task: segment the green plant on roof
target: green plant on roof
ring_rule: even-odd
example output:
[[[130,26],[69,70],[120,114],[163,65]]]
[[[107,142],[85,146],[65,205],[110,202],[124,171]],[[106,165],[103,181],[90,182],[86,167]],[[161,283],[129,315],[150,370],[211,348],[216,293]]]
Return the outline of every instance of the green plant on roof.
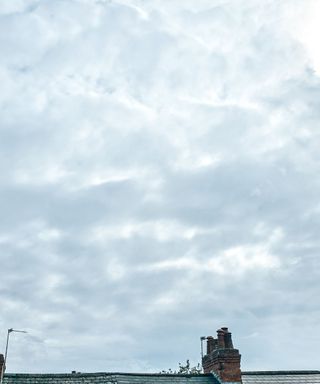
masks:
[[[203,372],[199,363],[195,366],[191,367],[189,359],[187,359],[185,365],[181,363],[179,363],[178,369],[173,371],[170,367],[168,370],[163,370],[159,373],[164,374],[200,374]]]

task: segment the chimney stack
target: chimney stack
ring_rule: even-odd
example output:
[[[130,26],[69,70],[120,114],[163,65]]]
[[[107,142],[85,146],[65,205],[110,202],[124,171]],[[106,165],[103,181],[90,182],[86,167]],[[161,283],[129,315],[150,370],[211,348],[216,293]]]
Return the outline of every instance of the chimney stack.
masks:
[[[202,362],[204,373],[208,373],[213,372],[218,375],[223,383],[242,383],[240,365],[241,355],[239,354],[239,350],[233,348],[232,337],[227,327],[223,327],[217,331],[217,338],[215,339],[211,336],[207,337],[207,354],[203,357]]]

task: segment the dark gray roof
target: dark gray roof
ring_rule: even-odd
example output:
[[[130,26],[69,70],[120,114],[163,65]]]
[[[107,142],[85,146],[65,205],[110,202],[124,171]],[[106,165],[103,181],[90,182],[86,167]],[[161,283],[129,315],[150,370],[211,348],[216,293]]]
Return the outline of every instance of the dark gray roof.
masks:
[[[163,374],[144,374],[122,373],[103,373],[83,373],[61,374],[5,374],[4,379],[4,384],[219,384],[219,380],[212,374],[191,375]],[[259,371],[255,372],[242,372],[242,376],[243,384],[320,384],[320,371]]]
[[[259,371],[255,372],[242,372],[242,376],[243,384],[320,384],[320,371]]]
[[[163,374],[142,374],[120,373],[74,373],[70,374],[5,374],[4,379],[4,384],[219,384],[219,382],[212,374],[202,375],[191,375]]]

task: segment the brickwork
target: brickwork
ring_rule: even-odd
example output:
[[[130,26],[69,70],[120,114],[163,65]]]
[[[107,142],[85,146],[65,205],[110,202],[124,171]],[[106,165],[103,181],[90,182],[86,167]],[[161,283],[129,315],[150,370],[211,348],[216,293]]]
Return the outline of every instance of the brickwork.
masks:
[[[231,334],[226,327],[217,330],[217,339],[215,339],[211,336],[207,338],[207,355],[204,356],[202,362],[204,373],[214,372],[219,376],[222,382],[229,383],[242,383],[240,366],[241,356],[238,350],[233,347]]]

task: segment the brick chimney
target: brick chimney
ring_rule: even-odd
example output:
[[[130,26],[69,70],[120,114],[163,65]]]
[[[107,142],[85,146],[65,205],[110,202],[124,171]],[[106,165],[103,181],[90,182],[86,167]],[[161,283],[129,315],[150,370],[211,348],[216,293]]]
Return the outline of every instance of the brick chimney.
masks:
[[[217,331],[217,337],[216,339],[211,336],[207,337],[207,354],[203,357],[202,362],[204,373],[208,373],[213,372],[218,375],[223,383],[242,383],[240,364],[241,356],[238,349],[234,349],[232,341],[231,333],[229,332],[227,327],[223,327]]]

